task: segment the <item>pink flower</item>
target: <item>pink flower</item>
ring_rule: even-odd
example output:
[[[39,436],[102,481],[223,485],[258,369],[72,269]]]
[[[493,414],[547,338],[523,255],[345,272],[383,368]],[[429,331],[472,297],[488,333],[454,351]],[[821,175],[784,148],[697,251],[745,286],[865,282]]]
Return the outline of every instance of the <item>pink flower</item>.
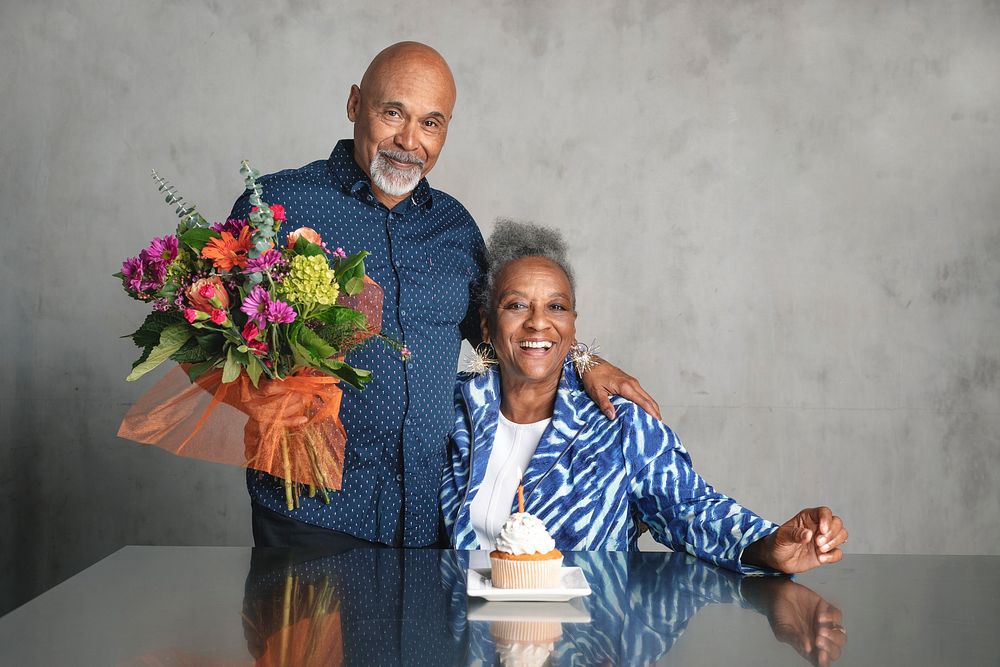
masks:
[[[231,234],[235,237],[238,237],[243,228],[247,226],[247,221],[244,219],[229,218],[223,223],[214,223],[211,227],[214,231],[221,232],[225,231]]]
[[[268,352],[268,346],[265,342],[261,341],[247,341],[246,346],[251,350],[257,355],[260,356],[266,355]],[[267,365],[270,367],[270,364]]]
[[[177,256],[178,250],[178,240],[176,236],[164,236],[166,237],[152,239],[149,246],[140,253],[140,257],[145,262],[151,262],[156,261],[168,264],[172,262]]]
[[[341,260],[347,258],[347,254],[342,247],[337,247],[332,254],[332,258]]]
[[[186,290],[185,295],[191,307],[206,313],[211,313],[215,308],[228,309],[229,303],[229,296],[219,276],[211,276],[196,281]]]
[[[281,260],[281,252],[272,249],[266,251],[257,258],[249,259],[244,270],[245,273],[252,273],[264,271],[272,267]]]
[[[270,206],[273,216],[276,221],[282,222],[286,220],[285,210],[283,206],[279,204],[275,204]]]
[[[412,353],[408,347],[404,345],[401,349],[401,357],[403,361],[408,361],[412,357]]]
[[[211,321],[218,325],[222,325],[228,320],[228,316],[225,310],[219,309],[214,309],[211,313]]]
[[[265,312],[270,301],[268,291],[263,287],[257,284],[244,299],[240,308],[243,313],[247,314],[250,319],[259,329],[263,329],[266,322]]]
[[[198,319],[199,311],[192,308],[185,308],[183,312],[184,318],[190,323],[194,323]]]
[[[288,304],[282,301],[274,300],[269,303],[266,308],[266,316],[268,321],[274,323],[290,323],[294,321],[297,315],[296,311]]]
[[[322,245],[322,240],[319,234],[311,228],[307,227],[301,227],[287,234],[287,247],[291,249],[294,247],[299,237],[303,237],[307,241],[316,245]]]
[[[246,323],[241,333],[242,337],[247,341],[252,341],[258,338],[261,332],[257,325],[251,320]]]
[[[122,265],[123,281],[126,288],[139,293],[142,289],[143,266],[139,257],[132,257],[125,260]]]

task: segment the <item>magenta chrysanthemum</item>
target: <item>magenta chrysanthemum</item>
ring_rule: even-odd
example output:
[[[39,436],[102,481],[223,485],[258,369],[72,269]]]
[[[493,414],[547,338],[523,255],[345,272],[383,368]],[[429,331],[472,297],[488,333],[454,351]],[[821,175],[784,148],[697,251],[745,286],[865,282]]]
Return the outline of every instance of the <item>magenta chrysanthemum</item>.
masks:
[[[143,266],[139,257],[132,257],[125,260],[122,265],[123,280],[127,288],[137,293],[142,291]]]
[[[266,317],[269,322],[281,324],[282,323],[290,323],[294,321],[297,315],[296,311],[288,304],[282,301],[274,300],[269,303],[266,308]]]
[[[249,259],[244,269],[245,273],[263,272],[271,268],[281,260],[281,254],[278,250],[271,249],[256,258]]]
[[[267,290],[258,284],[251,291],[244,299],[240,309],[244,313],[256,324],[259,329],[263,329],[266,323],[266,313],[268,306],[271,302]]]
[[[176,259],[178,251],[178,241],[177,237],[172,235],[159,238],[153,238],[149,246],[140,253],[140,258],[146,263],[151,263],[157,261],[162,262],[166,265]]]
[[[234,237],[238,237],[242,229],[247,226],[247,220],[230,218],[223,223],[214,223],[211,227],[214,231],[221,232],[225,231],[231,233]]]

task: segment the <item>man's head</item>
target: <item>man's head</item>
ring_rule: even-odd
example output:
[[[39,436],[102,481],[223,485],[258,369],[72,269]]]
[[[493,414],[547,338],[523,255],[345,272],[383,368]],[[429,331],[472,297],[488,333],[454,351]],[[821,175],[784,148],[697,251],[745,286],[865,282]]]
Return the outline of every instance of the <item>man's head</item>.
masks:
[[[370,178],[375,196],[390,208],[410,194],[422,177],[432,169],[444,144],[456,97],[455,83],[447,63],[434,49],[416,42],[401,42],[387,48],[378,54],[367,69],[359,85],[352,86],[347,105],[348,118],[354,123],[354,159]]]

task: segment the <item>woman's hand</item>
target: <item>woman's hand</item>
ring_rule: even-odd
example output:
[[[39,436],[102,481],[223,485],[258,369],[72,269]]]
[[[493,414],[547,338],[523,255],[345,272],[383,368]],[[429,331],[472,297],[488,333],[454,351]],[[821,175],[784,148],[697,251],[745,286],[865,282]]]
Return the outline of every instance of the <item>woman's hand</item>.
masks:
[[[791,574],[803,572],[825,564],[838,562],[843,556],[840,546],[847,540],[848,534],[840,517],[834,515],[828,507],[806,508],[780,526],[778,530],[767,537],[755,542],[745,549],[742,560],[746,564],[762,566]]]
[[[584,388],[589,396],[609,419],[615,419],[616,415],[614,407],[610,400],[608,395],[618,395],[636,404],[658,420],[662,420],[659,407],[655,400],[643,389],[636,378],[626,373],[601,358],[598,364],[584,373],[580,378]]]

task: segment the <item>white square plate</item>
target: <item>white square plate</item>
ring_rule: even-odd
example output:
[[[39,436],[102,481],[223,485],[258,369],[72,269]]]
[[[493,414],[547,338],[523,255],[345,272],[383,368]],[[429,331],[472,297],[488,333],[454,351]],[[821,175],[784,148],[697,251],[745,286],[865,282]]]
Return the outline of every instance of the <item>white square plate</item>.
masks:
[[[490,568],[472,568],[468,569],[467,586],[467,594],[472,597],[481,597],[491,601],[565,601],[578,597],[590,595],[591,589],[581,569],[577,567],[562,567],[560,586],[556,588],[534,589],[508,589],[496,588],[492,585]]]

